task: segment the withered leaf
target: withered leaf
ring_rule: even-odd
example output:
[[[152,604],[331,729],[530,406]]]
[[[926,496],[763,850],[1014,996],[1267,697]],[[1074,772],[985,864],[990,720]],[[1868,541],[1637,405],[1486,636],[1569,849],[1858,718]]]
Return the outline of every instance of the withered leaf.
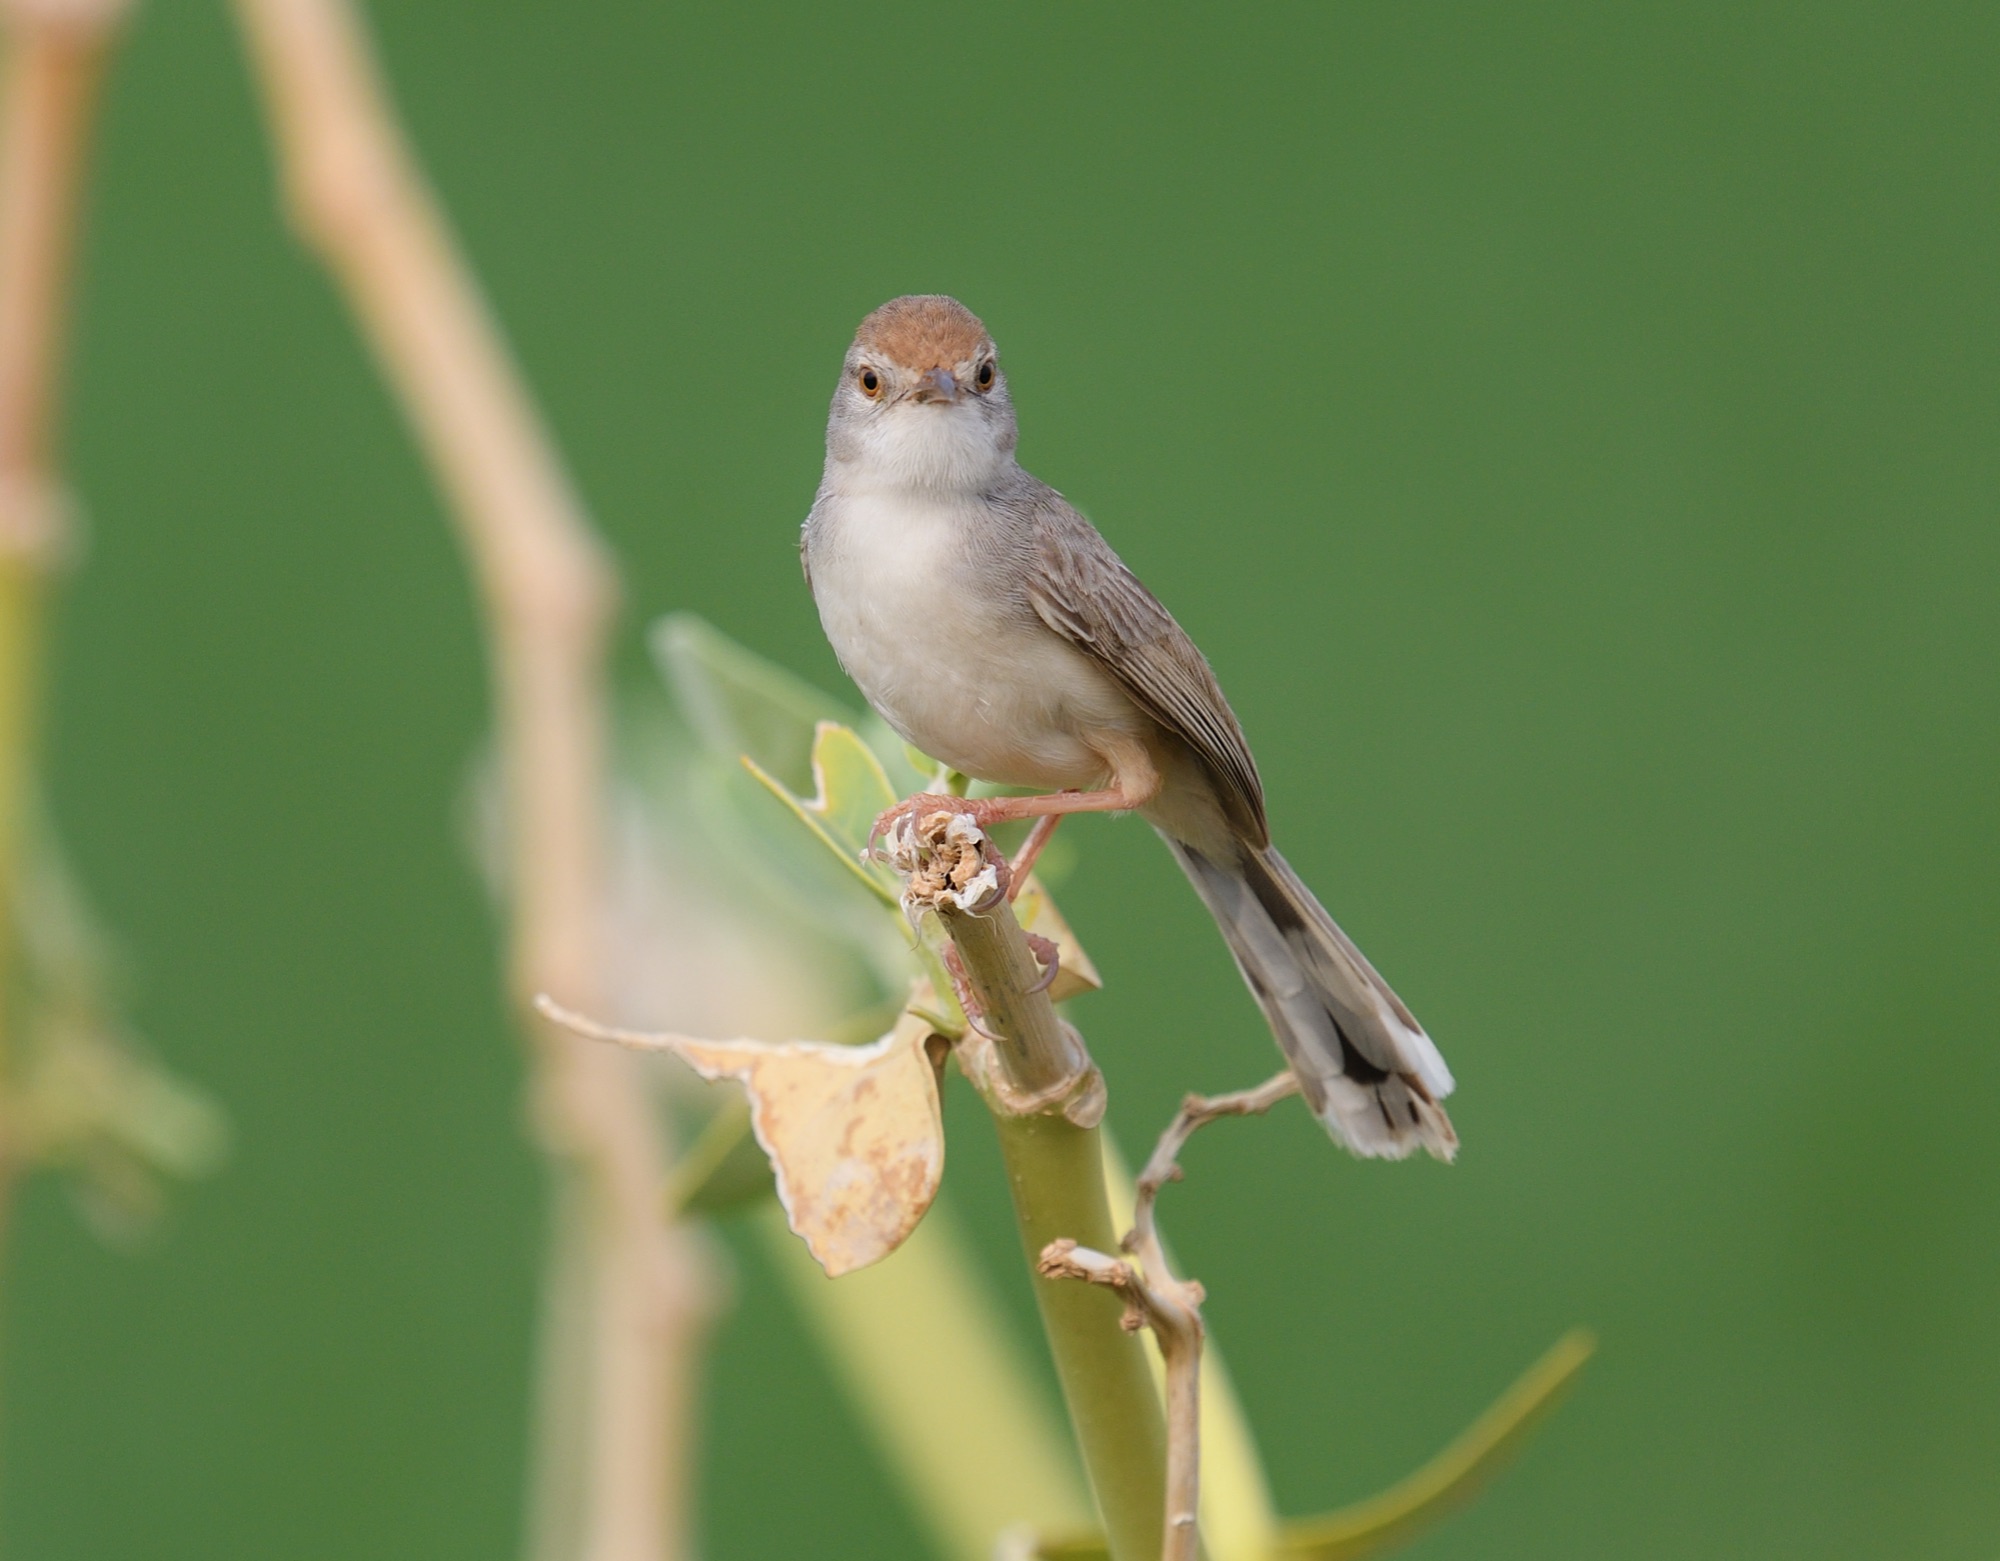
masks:
[[[851,1272],[886,1257],[910,1234],[931,1204],[942,1176],[944,1147],[936,1070],[926,1046],[934,1031],[929,1021],[905,1012],[891,1032],[869,1046],[804,1041],[709,1040],[607,1029],[567,1013],[544,999],[544,1013],[581,1033],[639,1049],[671,1052],[708,1080],[735,1079],[747,1088],[754,1136],[769,1157],[788,1222],[830,1278]]]

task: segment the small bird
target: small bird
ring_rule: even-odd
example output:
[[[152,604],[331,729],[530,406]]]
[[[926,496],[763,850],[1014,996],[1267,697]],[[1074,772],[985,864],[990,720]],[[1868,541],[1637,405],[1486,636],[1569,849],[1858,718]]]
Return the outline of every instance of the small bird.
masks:
[[[1418,1147],[1449,1161],[1458,1141],[1441,1103],[1454,1080],[1426,1032],[1271,845],[1260,778],[1242,731],[1200,650],[1081,513],[1017,463],[1017,420],[993,341],[979,319],[952,297],[918,294],[890,300],[861,322],[832,400],[823,478],[803,529],[801,555],[825,632],[843,667],[881,716],[913,746],[968,776],[1043,794],[975,799],[910,797],[882,819],[937,807],[972,813],[983,824],[1030,817],[1052,823],[1069,812],[1137,810],[1163,837],[1215,919],[1310,1104],[1336,1139],[1360,1156],[1402,1158]]]

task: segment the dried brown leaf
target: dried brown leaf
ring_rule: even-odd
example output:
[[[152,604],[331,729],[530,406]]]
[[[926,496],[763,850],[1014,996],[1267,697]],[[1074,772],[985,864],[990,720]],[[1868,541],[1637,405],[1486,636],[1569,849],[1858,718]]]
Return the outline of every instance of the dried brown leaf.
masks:
[[[830,1278],[851,1272],[891,1254],[917,1225],[936,1194],[943,1170],[944,1147],[936,1067],[927,1046],[934,1032],[930,1022],[905,1012],[891,1032],[869,1046],[848,1046],[819,1042],[706,1041],[683,1036],[611,1030],[582,1020],[543,1000],[544,1012],[579,1032],[639,1049],[669,1051],[710,1081],[728,1078],[743,1082],[750,1100],[752,1129],[771,1162],[788,1222]]]

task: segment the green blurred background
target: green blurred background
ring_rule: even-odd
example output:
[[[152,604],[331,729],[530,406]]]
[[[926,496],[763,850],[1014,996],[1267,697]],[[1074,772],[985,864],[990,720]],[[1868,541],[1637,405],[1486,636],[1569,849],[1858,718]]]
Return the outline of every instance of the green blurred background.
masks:
[[[1354,1164],[1295,1113],[1203,1140],[1168,1212],[1258,1425],[1282,1506],[1302,1515],[1372,1491],[1427,1455],[1572,1321],[1600,1329],[1603,1353],[1521,1466],[1418,1556],[1992,1556],[2000,1542],[2000,786],[2000,293],[2000,12],[1990,5],[713,7],[466,0],[375,8],[390,72],[419,145],[628,576],[633,677],[643,619],[680,607],[839,690],[792,549],[817,473],[824,402],[854,321],[896,292],[950,290],[988,319],[1012,372],[1028,464],[1084,507],[1208,650],[1258,750],[1283,847],[1424,1018],[1458,1072],[1459,1166]],[[91,538],[59,617],[49,769],[54,812],[101,911],[127,947],[139,1025],[232,1114],[236,1154],[137,1255],[101,1248],[49,1182],[25,1197],[7,1257],[0,1534],[19,1559],[505,1557],[517,1548],[540,1210],[486,905],[458,846],[457,797],[484,725],[484,671],[465,578],[423,472],[340,308],[275,218],[271,171],[235,37],[217,4],[143,5],[113,80],[90,216],[70,444]],[[704,1500],[711,1557],[921,1555],[914,1525],[749,1247],[714,1361]],[[1139,823],[1090,820],[1064,904],[1110,981],[1081,1011],[1129,1141],[1149,1136],[1183,1088],[1243,1085],[1270,1066],[1270,1045],[1211,927]],[[958,1111],[951,1176],[1015,1313],[1030,1318],[988,1136]]]

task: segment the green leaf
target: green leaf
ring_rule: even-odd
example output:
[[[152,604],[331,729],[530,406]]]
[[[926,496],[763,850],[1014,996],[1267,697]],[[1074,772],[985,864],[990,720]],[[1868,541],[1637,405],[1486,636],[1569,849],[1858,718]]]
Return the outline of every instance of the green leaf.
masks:
[[[809,800],[801,799],[746,753],[743,764],[767,788],[884,903],[892,907],[900,905],[900,888],[894,873],[884,864],[862,860],[874,819],[898,800],[877,755],[852,729],[827,720],[819,723],[810,752],[810,767],[816,794]]]
[[[1552,1410],[1597,1346],[1589,1331],[1577,1328],[1564,1336],[1487,1411],[1430,1462],[1383,1493],[1328,1515],[1286,1524],[1281,1530],[1272,1561],[1352,1561],[1390,1553],[1472,1500],[1520,1450],[1536,1426]],[[1041,1561],[1107,1561],[1109,1551],[1101,1535],[1071,1533],[1040,1539],[1031,1554]]]
[[[1577,1328],[1564,1336],[1479,1419],[1426,1465],[1378,1496],[1325,1516],[1286,1525],[1280,1536],[1278,1555],[1285,1561],[1347,1561],[1383,1554],[1404,1544],[1442,1518],[1468,1504],[1520,1450],[1531,1433],[1555,1406],[1597,1346],[1589,1331]]]
[[[808,769],[817,726],[822,722],[851,720],[851,714],[835,699],[785,669],[744,648],[695,615],[680,612],[659,620],[649,637],[656,660],[674,692],[679,709],[707,748],[731,761],[743,755],[796,789],[808,784]]]

